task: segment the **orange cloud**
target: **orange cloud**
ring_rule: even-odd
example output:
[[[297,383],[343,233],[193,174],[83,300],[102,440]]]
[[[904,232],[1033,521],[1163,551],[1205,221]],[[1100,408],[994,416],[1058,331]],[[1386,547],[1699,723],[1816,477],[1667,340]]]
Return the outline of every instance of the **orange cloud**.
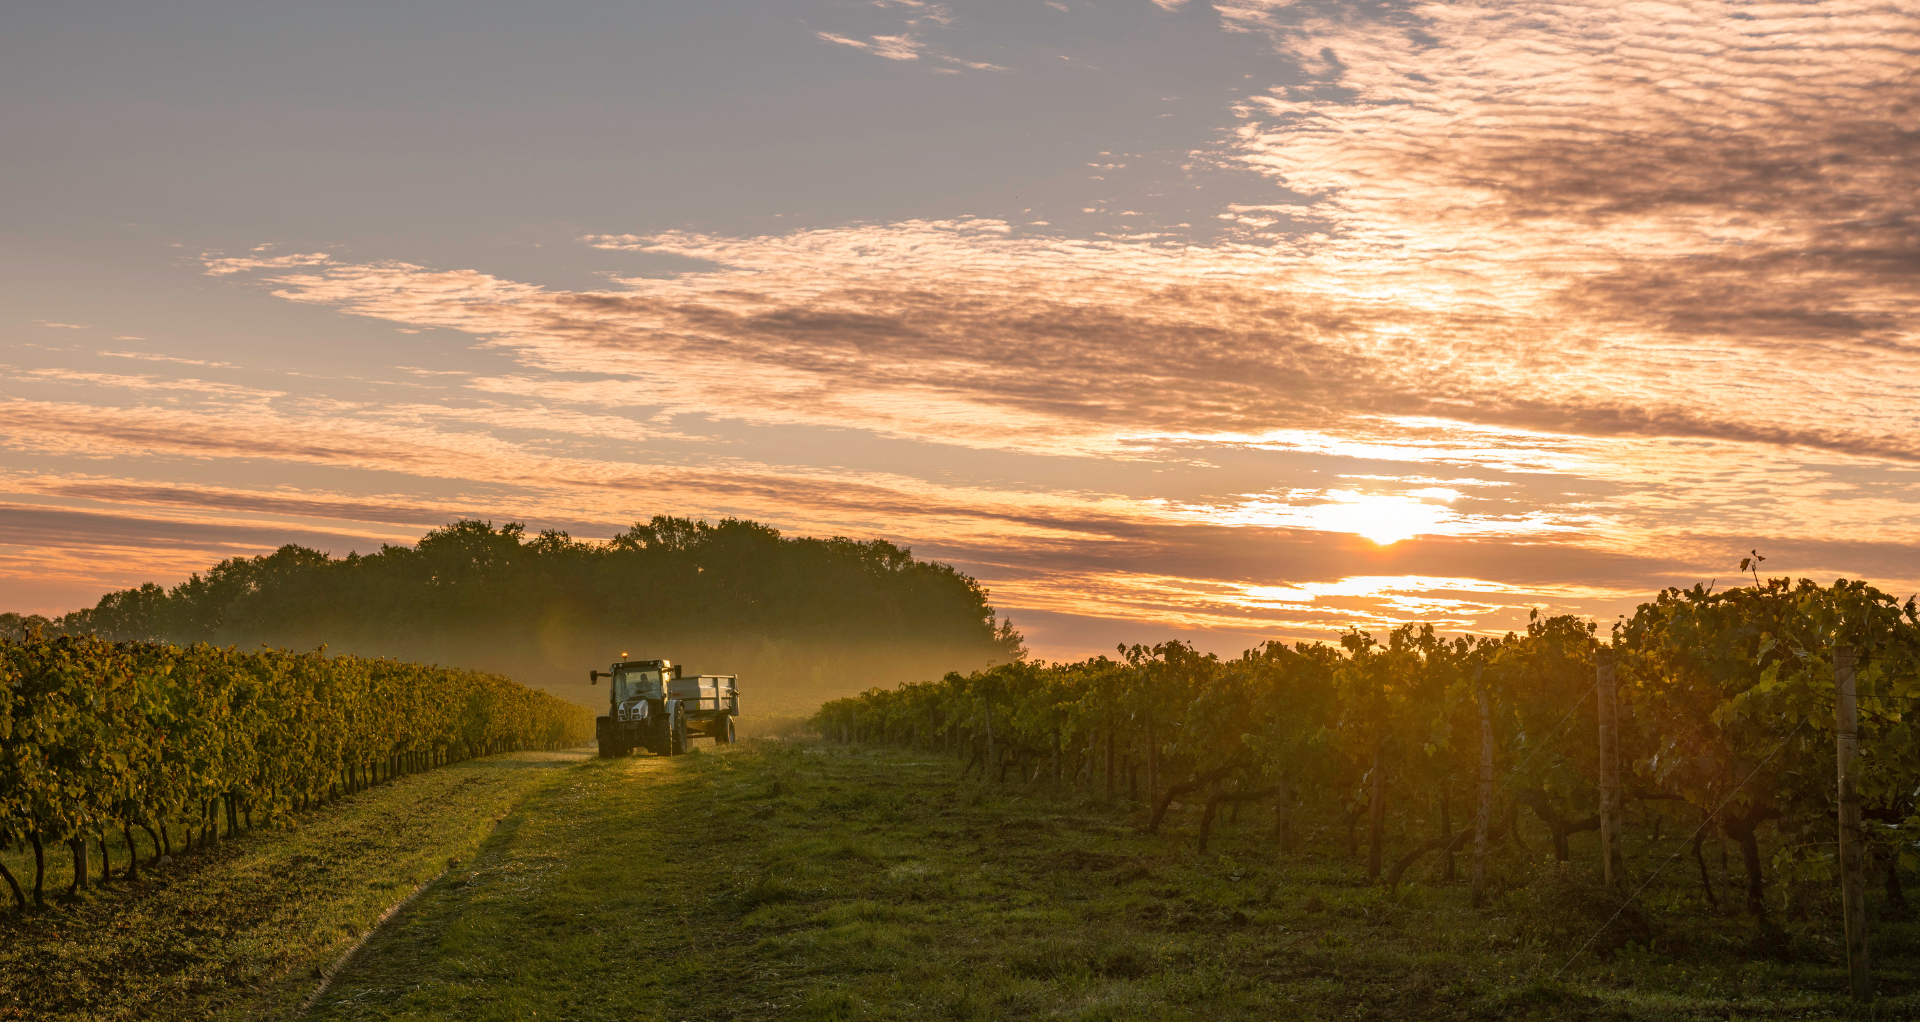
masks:
[[[518,363],[512,370],[440,376],[405,369],[405,401],[262,387],[134,374],[20,371],[13,378],[68,393],[0,403],[0,431],[13,449],[100,464],[101,478],[46,478],[30,485],[46,500],[106,502],[170,514],[392,518],[471,506],[598,528],[658,510],[751,514],[803,531],[885,533],[972,566],[1018,607],[1219,629],[1306,628],[1419,614],[1478,627],[1532,603],[1594,607],[1766,544],[1801,570],[1920,579],[1912,536],[1920,524],[1920,339],[1914,327],[1920,292],[1920,136],[1906,129],[1920,103],[1920,21],[1904,8],[1847,1],[1808,6],[1428,3],[1375,7],[1228,0],[1216,6],[1230,31],[1262,34],[1310,79],[1239,101],[1228,142],[1193,159],[1252,167],[1277,186],[1219,209],[1225,236],[1203,245],[1155,231],[1066,239],[993,218],[918,219],[743,237],[686,231],[588,236],[599,250],[675,256],[701,268],[587,291],[554,290],[476,271],[310,255],[207,257],[208,274],[263,282],[281,297],[403,327],[461,330]],[[107,469],[130,450],[175,459],[249,459],[393,473],[437,497],[156,486]],[[787,463],[727,438],[733,428],[842,431],[912,447],[925,470]],[[1147,472],[1258,457],[1295,467],[1211,493],[1152,487]],[[819,38],[899,61],[938,55],[906,29]],[[951,481],[934,470],[961,455],[1017,460],[1024,475]],[[1052,479],[1088,463],[1138,467],[1126,482]]]

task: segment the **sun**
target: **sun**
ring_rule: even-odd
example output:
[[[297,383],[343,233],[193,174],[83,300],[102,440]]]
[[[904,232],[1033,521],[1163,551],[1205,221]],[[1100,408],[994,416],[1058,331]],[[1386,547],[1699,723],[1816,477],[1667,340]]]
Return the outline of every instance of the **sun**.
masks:
[[[1271,526],[1358,535],[1382,548],[1424,534],[1460,534],[1463,516],[1441,502],[1457,499],[1462,495],[1450,489],[1432,487],[1422,490],[1392,494],[1371,494],[1345,489],[1298,491],[1286,495],[1294,500],[1311,499],[1319,502],[1310,504],[1261,500],[1236,508],[1223,517],[1232,524]]]
[[[1352,531],[1379,545],[1390,545],[1438,527],[1446,509],[1400,497],[1368,498],[1356,504],[1347,505]]]
[[[1450,509],[1406,495],[1368,495],[1348,492],[1331,494],[1335,501],[1301,509],[1303,516],[1311,520],[1313,527],[1326,531],[1356,534],[1380,546],[1388,546],[1421,534],[1439,531],[1452,514]]]

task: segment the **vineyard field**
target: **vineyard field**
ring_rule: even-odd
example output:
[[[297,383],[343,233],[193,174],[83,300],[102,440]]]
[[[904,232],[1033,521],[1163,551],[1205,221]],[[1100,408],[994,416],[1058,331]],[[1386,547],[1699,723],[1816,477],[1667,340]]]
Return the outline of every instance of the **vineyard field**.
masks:
[[[586,752],[523,752],[461,762],[394,780],[294,815],[283,828],[262,828],[142,872],[140,879],[97,886],[55,911],[15,916],[0,923],[0,1019],[70,1020],[121,1019],[168,1020],[283,1018],[317,987],[316,975],[362,937],[382,912],[446,868],[450,859],[467,860],[522,800],[561,778]],[[53,856],[48,886],[67,884],[69,867]],[[31,868],[31,853],[5,855],[15,873]]]
[[[533,796],[481,850],[380,931],[307,1016],[316,1020],[911,1019],[1679,1019],[1854,1018],[1831,943],[1803,933],[1792,947],[1757,953],[1737,905],[1714,907],[1689,898],[1696,879],[1678,872],[1647,891],[1670,909],[1600,955],[1571,956],[1574,944],[1604,911],[1590,873],[1549,862],[1545,829],[1523,820],[1519,828],[1535,852],[1498,855],[1494,900],[1474,910],[1463,881],[1416,871],[1394,893],[1369,882],[1332,818],[1304,818],[1295,852],[1275,855],[1268,813],[1220,820],[1207,853],[1196,851],[1197,807],[1172,809],[1159,834],[1144,833],[1145,806],[1051,787],[960,779],[960,759],[931,752],[826,743],[761,742],[681,757],[589,761]],[[1920,1014],[1920,930],[1905,922],[1875,929],[1881,1018]],[[1628,867],[1643,876],[1686,844],[1671,826],[1656,837],[1641,818],[1626,831]],[[1738,882],[1740,858],[1708,860],[1717,883]],[[1576,864],[1594,860],[1596,834],[1572,837]]]
[[[311,1007],[323,1019],[1920,1018],[1920,926],[1906,892],[1920,856],[1920,607],[1854,581],[1668,589],[1605,631],[1574,616],[1534,617],[1523,634],[1447,637],[1410,622],[1379,636],[1351,628],[1337,644],[1268,642],[1232,659],[1173,641],[1073,663],[1022,660],[830,700],[805,717],[796,693],[771,693],[744,746],[696,748],[694,756],[581,759],[514,790],[527,797],[485,840],[426,800],[394,812],[377,841],[308,822],[378,791],[451,784],[501,752],[578,746],[592,714],[508,678],[365,658],[110,642],[77,636],[1,644],[0,857],[24,937],[11,968],[66,1018],[165,1017],[139,1000],[238,1009],[262,996],[283,1008],[302,963],[338,938],[311,914],[338,863],[371,877],[384,854],[411,888],[434,868],[416,849],[467,842]],[[280,841],[307,847],[215,898],[115,898]],[[44,849],[71,853],[71,890],[47,892]],[[289,927],[273,928],[282,887],[300,887]],[[389,868],[350,914],[395,892]],[[86,882],[88,853],[101,852],[104,889]],[[145,833],[151,878],[125,852]],[[162,861],[171,831],[190,862]]]

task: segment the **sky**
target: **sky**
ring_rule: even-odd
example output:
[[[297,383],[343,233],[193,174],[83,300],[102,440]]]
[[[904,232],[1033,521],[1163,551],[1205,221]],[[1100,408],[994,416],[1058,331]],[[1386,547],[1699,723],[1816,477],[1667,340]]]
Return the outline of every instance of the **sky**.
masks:
[[[785,0],[779,3],[203,2],[12,4],[0,18],[0,261],[0,609],[53,614],[292,541],[344,556],[468,516],[601,541],[656,514],[753,518],[795,535],[882,537],[975,575],[1043,658],[1070,658],[1178,636],[1219,652],[1419,619],[1450,632],[1515,629],[1535,610],[1613,620],[1667,585],[1737,584],[1739,559],[1758,549],[1766,574],[1867,579],[1904,598],[1920,579],[1920,3],[1064,0]]]

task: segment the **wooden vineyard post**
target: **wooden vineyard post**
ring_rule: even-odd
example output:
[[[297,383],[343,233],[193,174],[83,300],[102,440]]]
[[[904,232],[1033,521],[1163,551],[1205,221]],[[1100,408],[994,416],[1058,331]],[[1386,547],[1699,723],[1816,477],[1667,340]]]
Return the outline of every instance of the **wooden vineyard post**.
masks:
[[[1060,788],[1062,779],[1062,743],[1060,726],[1056,724],[1053,729],[1052,738],[1052,782],[1056,791]]]
[[[1384,739],[1376,738],[1371,761],[1368,810],[1369,826],[1368,878],[1370,884],[1378,880],[1381,872],[1383,833],[1385,815],[1384,754]]]
[[[1475,823],[1474,850],[1471,881],[1472,887],[1472,903],[1476,908],[1483,903],[1485,868],[1493,793],[1493,764],[1494,742],[1488,689],[1481,683],[1482,670],[1476,667],[1475,676],[1481,732],[1481,743],[1478,779],[1478,810]]]
[[[1600,649],[1596,661],[1597,678],[1601,805],[1600,812],[1604,880],[1609,886],[1624,883],[1624,858],[1621,846],[1621,806],[1619,794],[1619,768],[1617,754],[1617,711],[1615,665],[1611,650]]]
[[[983,779],[991,776],[991,772],[996,764],[996,745],[991,712],[991,700],[984,701],[987,751],[987,760],[986,769],[983,773]]]
[[[1157,754],[1153,712],[1150,704],[1145,716],[1147,784],[1150,802],[1158,790],[1157,761]]]
[[[1843,645],[1835,649],[1837,777],[1838,787],[1838,855],[1841,877],[1843,917],[1851,991],[1855,1001],[1871,1002],[1873,995],[1867,952],[1864,883],[1865,849],[1860,835],[1861,809],[1852,769],[1858,749],[1858,715],[1856,697],[1856,651]]]
[[[1105,726],[1103,730],[1104,744],[1104,777],[1103,796],[1109,800],[1113,796],[1115,784],[1115,753],[1114,716],[1110,707],[1106,714]]]

